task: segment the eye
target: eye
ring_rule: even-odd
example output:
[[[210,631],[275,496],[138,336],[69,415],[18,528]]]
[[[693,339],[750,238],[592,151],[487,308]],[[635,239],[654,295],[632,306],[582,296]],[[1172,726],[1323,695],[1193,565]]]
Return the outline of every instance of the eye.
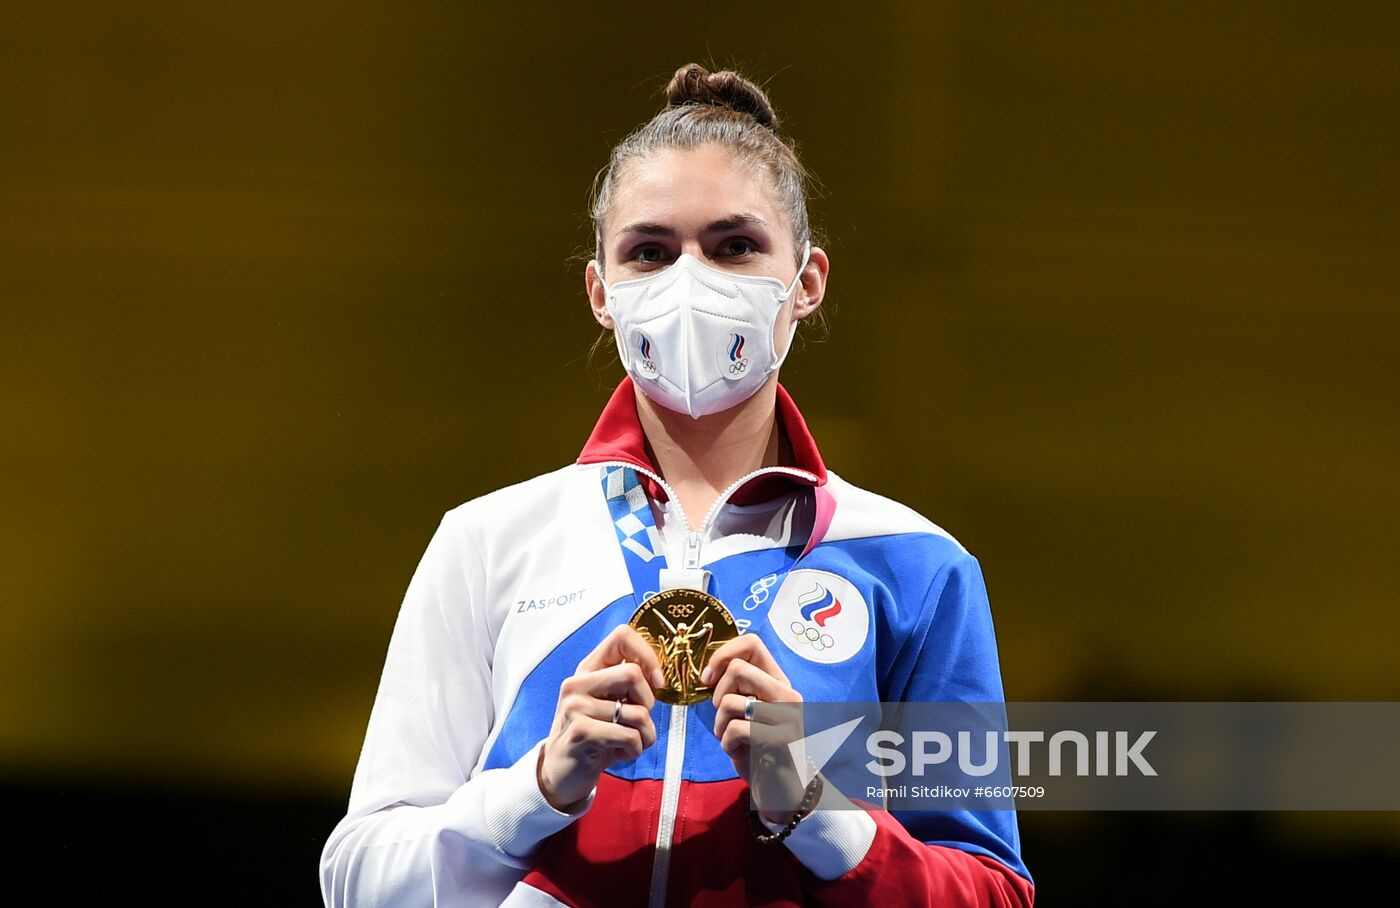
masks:
[[[629,260],[647,264],[652,264],[664,261],[666,252],[662,247],[656,244],[644,244],[633,249],[629,256]]]
[[[744,237],[733,237],[722,242],[719,250],[721,254],[740,257],[758,251],[756,245],[750,240]]]

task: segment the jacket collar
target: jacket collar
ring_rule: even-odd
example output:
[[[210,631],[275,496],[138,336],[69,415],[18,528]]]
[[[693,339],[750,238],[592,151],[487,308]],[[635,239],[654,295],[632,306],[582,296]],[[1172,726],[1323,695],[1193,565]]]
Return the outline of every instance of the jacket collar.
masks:
[[[634,385],[630,376],[624,376],[603,410],[577,461],[581,464],[622,461],[660,474],[637,412]],[[815,483],[803,477],[785,473],[764,474],[745,483],[728,500],[737,505],[753,504],[772,499],[791,490],[793,486],[823,486],[827,480],[827,471],[816,444],[797,406],[780,382],[776,391],[776,413],[779,429],[791,447],[794,462],[786,464],[816,476]],[[652,498],[665,500],[666,491],[643,473],[640,477]]]

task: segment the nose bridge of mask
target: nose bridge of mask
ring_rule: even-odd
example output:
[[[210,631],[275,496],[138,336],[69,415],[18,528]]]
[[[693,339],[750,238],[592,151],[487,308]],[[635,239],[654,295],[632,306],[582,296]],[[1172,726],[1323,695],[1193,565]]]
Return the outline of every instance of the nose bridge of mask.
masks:
[[[689,253],[682,253],[672,265],[656,275],[642,280],[653,281],[647,287],[644,299],[650,300],[672,288],[675,284],[685,281],[691,283],[686,295],[695,293],[701,288],[730,299],[736,299],[740,294],[733,275],[707,265]]]

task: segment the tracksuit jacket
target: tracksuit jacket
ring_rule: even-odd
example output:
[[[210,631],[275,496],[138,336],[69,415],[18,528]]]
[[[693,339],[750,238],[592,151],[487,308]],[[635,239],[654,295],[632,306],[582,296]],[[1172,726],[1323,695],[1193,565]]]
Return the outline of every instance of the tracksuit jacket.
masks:
[[[601,480],[605,471],[627,464],[641,480],[656,527],[636,535],[641,545],[661,549],[672,568],[710,572],[709,590],[729,607],[742,631],[759,635],[806,702],[944,701],[1001,702],[1003,694],[989,607],[978,562],[948,533],[904,505],[850,484],[826,467],[799,411],[782,385],[777,388],[777,420],[793,452],[793,464],[744,476],[704,515],[685,515],[654,466],[636,410],[632,381],[622,379],[576,463],[468,501],[445,513],[414,574],[397,617],[345,815],[324,845],[320,880],[326,906],[665,905],[1031,905],[1033,893],[1012,811],[821,810],[808,815],[781,844],[759,844],[748,827],[748,791],[713,734],[714,704],[652,709],[658,740],[637,759],[611,766],[589,797],[566,814],[547,804],[535,779],[538,752],[552,725],[561,684],[611,629],[629,620],[637,605]],[[819,614],[803,607],[817,587],[830,594]]]

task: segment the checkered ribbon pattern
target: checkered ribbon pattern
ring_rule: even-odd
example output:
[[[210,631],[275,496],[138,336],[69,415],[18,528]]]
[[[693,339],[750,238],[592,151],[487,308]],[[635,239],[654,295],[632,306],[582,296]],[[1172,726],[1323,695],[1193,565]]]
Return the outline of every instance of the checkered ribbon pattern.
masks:
[[[647,496],[636,471],[624,466],[607,466],[603,471],[602,484],[621,548],[647,563],[662,554],[662,545],[651,511]]]

